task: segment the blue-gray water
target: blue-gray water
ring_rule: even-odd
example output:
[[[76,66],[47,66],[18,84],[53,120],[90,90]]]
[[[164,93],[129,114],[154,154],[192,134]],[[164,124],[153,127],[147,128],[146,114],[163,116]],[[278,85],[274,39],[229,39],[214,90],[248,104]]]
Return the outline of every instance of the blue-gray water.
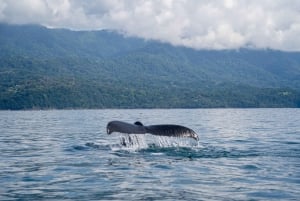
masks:
[[[197,109],[193,110],[177,109],[171,110],[64,110],[42,111],[0,111],[0,200],[157,200],[300,200],[300,109]],[[148,135],[139,137],[136,145],[128,148],[119,146],[120,134],[107,135],[105,127],[109,120],[121,120],[131,122],[138,120],[147,125],[167,123],[180,124],[191,128],[198,133],[200,140],[199,145],[192,140],[172,138],[173,139],[155,137]]]

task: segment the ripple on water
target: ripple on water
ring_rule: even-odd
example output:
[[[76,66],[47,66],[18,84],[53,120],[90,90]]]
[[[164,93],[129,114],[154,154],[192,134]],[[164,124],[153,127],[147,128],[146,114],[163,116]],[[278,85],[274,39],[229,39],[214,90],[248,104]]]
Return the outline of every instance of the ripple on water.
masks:
[[[0,200],[298,200],[300,196],[299,162],[300,154],[299,144],[300,116],[300,110],[288,109],[249,110],[215,109],[211,110],[112,110],[28,111],[16,112],[0,111]],[[105,126],[108,120],[114,119],[135,120],[137,116],[145,122],[154,123],[167,119],[171,123],[179,122],[192,128],[198,133],[201,140],[197,142],[186,138],[170,138],[147,135],[134,136],[131,141],[124,135],[125,144],[130,146],[124,146],[122,135],[107,135]]]
[[[241,166],[241,169],[248,170],[259,170],[260,168],[258,166],[250,164],[246,165]]]

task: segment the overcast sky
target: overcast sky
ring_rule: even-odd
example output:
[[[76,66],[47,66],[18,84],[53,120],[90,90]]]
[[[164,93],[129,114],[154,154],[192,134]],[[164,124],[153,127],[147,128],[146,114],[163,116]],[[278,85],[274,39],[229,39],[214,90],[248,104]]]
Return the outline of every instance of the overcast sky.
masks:
[[[137,36],[149,39],[155,39],[171,43],[175,45],[183,45],[199,49],[203,48],[208,49],[227,49],[243,47],[268,48],[292,51],[300,51],[300,0],[204,0],[0,0],[0,22],[19,24],[35,23],[54,28],[68,28],[78,30],[90,30],[111,29],[120,31],[129,35]]]

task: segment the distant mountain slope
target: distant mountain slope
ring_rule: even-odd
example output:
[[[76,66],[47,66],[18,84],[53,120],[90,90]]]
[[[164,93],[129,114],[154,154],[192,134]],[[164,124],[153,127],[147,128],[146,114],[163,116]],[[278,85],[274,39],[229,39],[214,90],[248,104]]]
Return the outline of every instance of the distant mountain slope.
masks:
[[[42,26],[30,25],[12,25],[0,24],[0,109],[62,108],[102,108],[167,107],[300,107],[300,52],[285,52],[270,50],[251,50],[247,49],[218,51],[204,50],[196,50],[183,47],[177,47],[156,41],[146,41],[142,39],[124,36],[113,31],[73,31],[62,29],[48,29]]]

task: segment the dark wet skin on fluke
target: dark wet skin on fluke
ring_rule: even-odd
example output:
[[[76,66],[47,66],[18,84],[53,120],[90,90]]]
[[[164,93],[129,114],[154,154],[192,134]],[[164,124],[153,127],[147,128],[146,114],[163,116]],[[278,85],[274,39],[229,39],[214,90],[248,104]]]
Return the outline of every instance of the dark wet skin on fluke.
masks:
[[[118,121],[112,121],[107,124],[107,134],[112,134],[110,133],[116,132],[128,134],[144,134],[148,133],[154,135],[162,136],[177,137],[187,137],[192,138],[198,141],[199,140],[198,136],[192,129],[179,125],[168,124],[154,125],[145,126],[140,122],[136,122],[132,124],[126,122]]]

